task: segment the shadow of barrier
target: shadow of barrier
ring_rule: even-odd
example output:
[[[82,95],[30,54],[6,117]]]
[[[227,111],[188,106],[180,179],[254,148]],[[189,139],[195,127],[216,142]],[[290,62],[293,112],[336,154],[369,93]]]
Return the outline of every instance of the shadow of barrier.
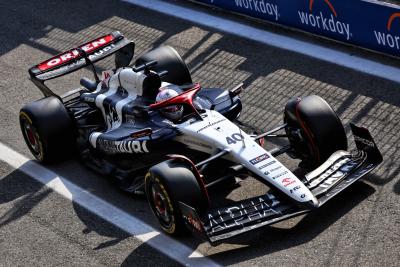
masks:
[[[132,236],[140,241],[139,248],[148,251],[157,251],[184,265],[199,265],[216,266],[216,264],[197,252],[194,247],[189,247],[158,231],[148,224],[122,209],[96,196],[86,189],[82,188],[33,160],[29,160],[4,146],[0,142],[0,154],[9,154],[9,159],[5,163],[16,169],[10,174],[0,179],[0,188],[9,193],[0,195],[0,204],[14,201],[13,208],[0,215],[0,228],[20,219],[28,214],[54,191],[72,202],[77,217],[86,227],[81,234],[86,234],[94,232],[102,236],[111,237],[106,241],[99,244],[92,250],[101,250],[115,245]],[[123,264],[129,264],[133,259],[128,257]],[[136,248],[132,254],[137,255]],[[34,179],[26,179],[28,175]]]

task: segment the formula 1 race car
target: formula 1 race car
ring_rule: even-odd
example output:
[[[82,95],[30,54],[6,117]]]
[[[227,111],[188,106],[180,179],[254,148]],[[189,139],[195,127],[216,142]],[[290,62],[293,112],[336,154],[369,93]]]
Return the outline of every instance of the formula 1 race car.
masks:
[[[263,134],[247,133],[238,120],[242,107],[239,95],[242,90],[241,84],[229,90],[217,88],[203,88],[198,84],[193,84],[190,72],[182,59],[174,49],[168,46],[159,47],[141,56],[132,65],[135,44],[118,32],[114,32],[58,55],[33,67],[29,71],[32,81],[44,94],[44,98],[28,104],[20,110],[20,124],[24,138],[30,150],[37,160],[44,163],[50,163],[75,155],[88,166],[97,172],[113,178],[122,189],[135,193],[145,192],[150,206],[164,232],[175,235],[189,229],[212,243],[316,209],[379,165],[382,161],[382,156],[367,129],[350,124],[357,149],[349,153],[345,130],[337,114],[323,99],[315,95],[289,100],[284,109],[284,123]],[[236,182],[234,178],[243,174],[250,175],[269,187],[270,191],[266,194],[220,207],[214,203],[210,188]],[[91,67],[95,81],[83,77],[80,82],[82,86],[58,97],[45,85],[45,81],[73,72],[84,67]],[[311,171],[299,178],[276,158],[284,153],[301,161],[300,167]],[[115,68],[104,72],[100,80],[93,63],[115,54]],[[268,151],[263,146],[264,140],[269,138],[286,138],[288,145]]]

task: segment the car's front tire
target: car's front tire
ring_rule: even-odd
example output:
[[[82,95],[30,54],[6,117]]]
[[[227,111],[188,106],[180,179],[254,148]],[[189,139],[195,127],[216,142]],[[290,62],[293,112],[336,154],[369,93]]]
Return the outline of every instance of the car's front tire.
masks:
[[[339,150],[347,150],[347,137],[342,122],[336,113],[326,101],[320,97],[315,95],[311,95],[303,98],[292,99],[286,104],[284,115],[284,122],[287,124],[286,129],[293,152],[292,154],[301,159],[303,166],[311,168],[319,166],[335,152]]]
[[[208,201],[202,192],[194,174],[188,165],[183,162],[171,159],[152,167],[146,175],[145,180],[145,190],[148,202],[163,231],[171,235],[179,235],[186,232],[186,227],[180,209],[178,202],[184,203],[196,209],[197,212],[202,212],[208,208]]]

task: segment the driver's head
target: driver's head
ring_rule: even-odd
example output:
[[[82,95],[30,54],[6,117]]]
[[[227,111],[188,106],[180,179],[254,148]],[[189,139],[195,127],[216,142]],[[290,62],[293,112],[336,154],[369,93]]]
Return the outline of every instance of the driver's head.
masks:
[[[173,105],[160,109],[160,110],[163,115],[169,119],[174,120],[178,120],[182,118],[183,112],[183,106],[179,105]],[[156,98],[156,103],[161,102],[169,99],[178,95],[178,92],[172,89],[165,88],[159,92]]]

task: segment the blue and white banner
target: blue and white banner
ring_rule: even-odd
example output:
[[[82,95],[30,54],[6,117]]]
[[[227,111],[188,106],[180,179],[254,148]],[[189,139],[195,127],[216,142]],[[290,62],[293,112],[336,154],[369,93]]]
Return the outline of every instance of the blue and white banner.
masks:
[[[400,6],[375,1],[361,0],[276,0],[195,0],[195,1],[218,7],[222,9],[235,12],[259,19],[306,31],[311,33],[374,50],[395,56],[400,56]]]

